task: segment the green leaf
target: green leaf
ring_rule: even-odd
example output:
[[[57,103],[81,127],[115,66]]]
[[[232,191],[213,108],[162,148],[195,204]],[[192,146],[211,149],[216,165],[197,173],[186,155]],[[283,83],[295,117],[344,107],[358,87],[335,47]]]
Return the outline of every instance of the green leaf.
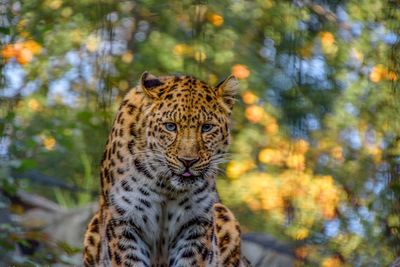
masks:
[[[11,31],[9,27],[0,27],[0,33],[2,33],[6,35],[8,35],[12,32]]]

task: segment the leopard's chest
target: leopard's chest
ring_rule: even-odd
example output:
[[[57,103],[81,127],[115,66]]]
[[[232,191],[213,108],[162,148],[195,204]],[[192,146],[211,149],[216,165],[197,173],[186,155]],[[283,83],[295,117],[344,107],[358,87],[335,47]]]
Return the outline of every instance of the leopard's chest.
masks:
[[[161,211],[160,209],[161,219],[159,225],[159,235],[156,239],[156,249],[154,255],[155,262],[159,264],[155,266],[168,266],[170,258],[174,258],[174,251],[177,247],[177,244],[180,239],[187,239],[191,234],[191,232],[195,234],[200,233],[197,231],[193,231],[192,226],[197,224],[196,223],[201,220],[208,221],[212,221],[211,215],[207,212],[208,208],[214,204],[217,199],[214,194],[209,193],[206,198],[199,199],[195,196],[187,197],[189,196],[182,197],[172,200],[170,199],[161,205]],[[201,234],[198,238],[204,238]],[[205,228],[204,233],[208,232]]]
[[[185,225],[193,219],[200,218],[211,220],[211,216],[209,211],[212,206],[218,199],[217,195],[212,186],[203,190],[197,190],[172,197],[160,194],[148,184],[139,185],[128,181],[123,181],[115,185],[111,192],[111,207],[115,215],[135,223],[143,234],[143,238],[150,247],[154,254],[168,255],[171,244],[178,234],[185,230]]]

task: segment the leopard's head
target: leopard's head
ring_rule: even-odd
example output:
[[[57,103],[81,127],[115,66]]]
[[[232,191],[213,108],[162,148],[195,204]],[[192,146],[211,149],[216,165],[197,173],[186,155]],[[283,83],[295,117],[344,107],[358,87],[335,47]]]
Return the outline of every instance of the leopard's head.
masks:
[[[150,151],[157,167],[168,180],[171,186],[177,189],[186,189],[201,186],[206,180],[214,178],[218,171],[218,164],[224,161],[230,138],[230,117],[235,95],[238,89],[238,82],[234,76],[229,77],[214,88],[205,83],[191,76],[167,76],[157,77],[146,72],[142,75],[140,84],[149,102],[146,115],[146,142],[147,150]]]

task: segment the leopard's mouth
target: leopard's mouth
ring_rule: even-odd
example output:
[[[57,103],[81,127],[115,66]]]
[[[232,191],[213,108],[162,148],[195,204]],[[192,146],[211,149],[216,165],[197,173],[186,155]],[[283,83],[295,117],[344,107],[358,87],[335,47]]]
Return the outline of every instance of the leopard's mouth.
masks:
[[[195,175],[189,170],[188,169],[184,170],[181,174],[177,174],[177,176],[179,176],[181,180],[189,180],[196,179],[200,177],[199,175]]]
[[[172,175],[171,179],[176,181],[177,182],[182,185],[189,185],[199,180],[201,180],[202,175],[195,172],[187,168],[183,170],[176,170],[172,171]]]
[[[197,179],[202,177],[203,175],[203,173],[198,171],[191,170],[190,168],[179,169],[171,168],[170,166],[170,170],[172,174],[172,176],[179,177],[179,180],[186,181]]]

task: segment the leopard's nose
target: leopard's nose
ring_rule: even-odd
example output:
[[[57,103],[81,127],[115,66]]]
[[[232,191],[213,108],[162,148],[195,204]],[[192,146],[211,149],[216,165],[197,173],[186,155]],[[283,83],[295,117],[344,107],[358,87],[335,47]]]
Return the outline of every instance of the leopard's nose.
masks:
[[[182,157],[178,157],[178,160],[183,163],[183,165],[187,168],[191,167],[193,165],[200,160],[199,156],[198,158],[190,158]]]

